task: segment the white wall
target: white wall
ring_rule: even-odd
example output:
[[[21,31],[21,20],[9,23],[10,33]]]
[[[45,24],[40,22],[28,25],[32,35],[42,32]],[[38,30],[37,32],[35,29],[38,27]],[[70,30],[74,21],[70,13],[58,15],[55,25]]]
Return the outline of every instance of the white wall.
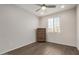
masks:
[[[41,27],[47,28],[47,22],[48,18],[52,17],[53,16],[60,16],[60,20],[61,32],[59,33],[48,33],[47,31],[47,41],[50,42],[61,44],[72,46],[76,46],[76,9],[70,9],[72,10],[68,10],[61,12],[57,13],[44,17],[41,18],[39,24],[40,24],[40,28]]]
[[[77,47],[79,51],[79,5],[77,5],[76,13],[77,15]]]
[[[35,30],[38,26],[38,18],[37,20],[36,16],[33,16],[35,15],[28,13],[30,12],[24,11],[24,10],[20,8],[15,6],[16,5],[0,5],[0,54],[4,53],[17,48],[24,46],[31,43],[35,42]]]

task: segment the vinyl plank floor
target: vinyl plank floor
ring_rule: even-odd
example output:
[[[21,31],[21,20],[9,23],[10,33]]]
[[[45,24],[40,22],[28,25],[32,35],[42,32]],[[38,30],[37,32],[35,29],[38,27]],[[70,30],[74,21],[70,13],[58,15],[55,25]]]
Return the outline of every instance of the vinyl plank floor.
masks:
[[[37,42],[30,44],[26,46],[16,49],[12,51],[8,52],[2,55],[79,55],[79,51],[75,48],[77,47],[73,47],[59,44],[52,43],[48,42],[44,42],[40,43],[41,42]]]

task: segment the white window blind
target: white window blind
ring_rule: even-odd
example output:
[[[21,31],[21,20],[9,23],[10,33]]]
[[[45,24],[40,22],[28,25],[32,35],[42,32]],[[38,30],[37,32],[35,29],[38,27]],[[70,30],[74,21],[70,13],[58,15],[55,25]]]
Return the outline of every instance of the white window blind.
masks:
[[[48,32],[60,32],[60,17],[59,16],[55,16],[49,19],[48,20]]]

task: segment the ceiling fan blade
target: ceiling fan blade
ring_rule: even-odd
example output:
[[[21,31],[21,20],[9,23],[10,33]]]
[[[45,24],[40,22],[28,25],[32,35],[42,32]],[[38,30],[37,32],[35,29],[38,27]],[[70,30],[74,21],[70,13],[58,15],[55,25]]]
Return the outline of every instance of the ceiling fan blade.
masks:
[[[56,5],[50,4],[36,4],[41,7],[44,6],[46,6],[48,8],[56,8]]]
[[[44,6],[47,8],[56,8],[56,5],[53,5],[49,4],[51,5],[45,4],[36,4],[41,7],[35,11],[38,12],[40,10],[42,10],[40,9]]]
[[[56,8],[56,5],[46,5],[47,8]]]
[[[35,4],[38,6],[42,7],[44,5],[42,4]]]
[[[36,12],[40,10],[42,8],[40,8],[36,10]]]

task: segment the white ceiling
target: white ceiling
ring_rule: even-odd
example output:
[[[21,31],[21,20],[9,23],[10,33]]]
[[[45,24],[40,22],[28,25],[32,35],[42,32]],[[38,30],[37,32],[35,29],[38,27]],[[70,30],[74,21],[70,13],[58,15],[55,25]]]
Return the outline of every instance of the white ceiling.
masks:
[[[57,4],[56,7],[57,8],[47,8],[44,12],[44,14],[41,14],[42,10],[41,10],[37,12],[35,11],[40,8],[40,6],[33,4],[19,4],[16,6],[18,6],[34,14],[37,16],[41,16],[40,17],[52,14],[58,12],[70,9],[74,8],[76,5],[72,4],[68,4],[64,5],[66,7],[62,8],[61,7],[60,8],[61,4]]]

